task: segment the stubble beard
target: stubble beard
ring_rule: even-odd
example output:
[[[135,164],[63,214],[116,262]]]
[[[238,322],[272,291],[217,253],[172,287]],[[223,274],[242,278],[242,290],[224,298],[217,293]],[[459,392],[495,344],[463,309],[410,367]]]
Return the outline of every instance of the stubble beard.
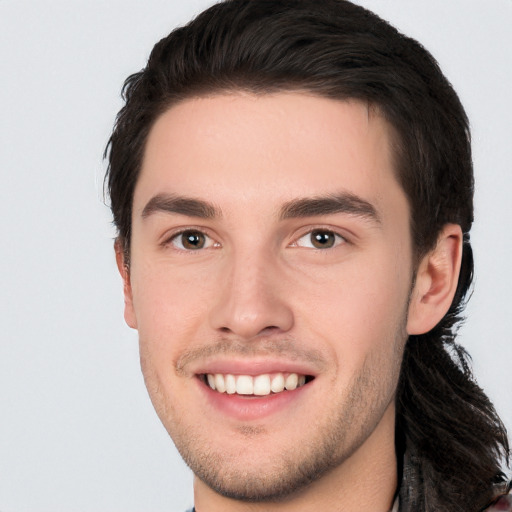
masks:
[[[183,459],[197,477],[219,495],[245,502],[277,502],[286,500],[343,463],[359,448],[375,429],[393,400],[398,380],[405,336],[405,326],[393,341],[393,364],[383,365],[382,357],[370,354],[349,389],[331,398],[337,403],[330,410],[335,412],[315,422],[315,430],[308,429],[312,419],[304,417],[305,438],[296,440],[292,447],[269,455],[266,465],[253,465],[244,457],[237,457],[215,449],[215,440],[210,438],[205,430],[188,425],[170,411],[165,405],[166,401],[161,387],[155,394],[150,392],[154,405]],[[260,427],[245,426],[239,429],[238,434],[246,437],[248,445],[255,449],[261,436],[272,435]],[[375,369],[389,368],[385,374]]]
[[[275,454],[269,454],[268,465],[255,467],[246,462],[234,460],[212,449],[211,443],[204,449],[195,448],[190,441],[183,443],[181,438],[175,439],[175,443],[183,458],[194,474],[216,493],[229,498],[245,502],[279,502],[291,497],[339,466],[355,452],[374,430],[390,403],[390,397],[379,397],[378,403],[374,400],[370,402],[368,394],[369,375],[361,374],[345,402],[340,402],[337,416],[328,418],[306,437],[297,441],[292,449]],[[270,435],[266,432],[247,430],[243,432],[254,447],[257,443],[258,436]],[[309,423],[308,418],[304,418],[305,429]]]

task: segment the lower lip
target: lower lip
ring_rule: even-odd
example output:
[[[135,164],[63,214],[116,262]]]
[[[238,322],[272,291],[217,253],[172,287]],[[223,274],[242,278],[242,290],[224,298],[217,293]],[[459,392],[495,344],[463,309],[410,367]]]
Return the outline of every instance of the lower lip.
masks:
[[[289,411],[293,408],[298,406],[299,399],[306,393],[312,382],[298,388],[292,391],[285,391],[278,393],[259,397],[255,396],[243,396],[235,394],[220,393],[211,389],[210,387],[198,379],[199,384],[206,397],[208,404],[224,415],[242,421],[248,421],[261,419],[270,416],[279,412]]]

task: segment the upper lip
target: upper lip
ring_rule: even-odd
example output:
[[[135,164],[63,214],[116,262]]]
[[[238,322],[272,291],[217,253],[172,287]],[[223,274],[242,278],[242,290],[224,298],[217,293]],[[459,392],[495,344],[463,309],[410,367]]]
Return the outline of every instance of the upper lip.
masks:
[[[252,358],[248,359],[240,358],[221,359],[217,358],[211,360],[198,362],[195,364],[191,364],[190,370],[194,375],[209,374],[222,374],[245,375],[255,376],[257,375],[275,373],[295,373],[308,376],[317,376],[318,370],[310,363],[284,359]]]

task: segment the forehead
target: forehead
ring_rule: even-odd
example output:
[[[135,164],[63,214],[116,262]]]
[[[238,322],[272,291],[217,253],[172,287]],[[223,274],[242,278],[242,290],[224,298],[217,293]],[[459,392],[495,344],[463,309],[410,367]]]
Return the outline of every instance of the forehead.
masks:
[[[209,199],[220,204],[269,203],[283,203],[301,196],[310,196],[347,192],[379,204],[386,194],[402,192],[395,178],[391,143],[392,131],[385,120],[362,102],[332,100],[305,93],[283,92],[263,95],[233,93],[188,99],[172,107],[158,118],[148,137],[140,176],[135,190],[134,215],[144,207],[145,201],[158,194],[168,193]]]

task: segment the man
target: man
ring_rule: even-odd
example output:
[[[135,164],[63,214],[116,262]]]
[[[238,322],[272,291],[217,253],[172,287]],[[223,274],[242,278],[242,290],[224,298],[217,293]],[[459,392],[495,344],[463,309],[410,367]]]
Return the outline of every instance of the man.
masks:
[[[403,36],[373,14],[344,0],[233,0],[218,4],[156,44],[145,69],[126,80],[124,105],[109,143],[108,185],[118,236],[115,253],[124,284],[126,322],[139,331],[142,370],[156,411],[194,475],[195,511],[205,512],[249,510],[302,511],[474,511],[510,508],[502,466],[510,457],[506,432],[488,399],[471,378],[464,351],[455,343],[455,331],[471,281],[473,265],[469,233],[473,218],[473,181],[468,122],[457,96],[431,56],[418,43]]]

